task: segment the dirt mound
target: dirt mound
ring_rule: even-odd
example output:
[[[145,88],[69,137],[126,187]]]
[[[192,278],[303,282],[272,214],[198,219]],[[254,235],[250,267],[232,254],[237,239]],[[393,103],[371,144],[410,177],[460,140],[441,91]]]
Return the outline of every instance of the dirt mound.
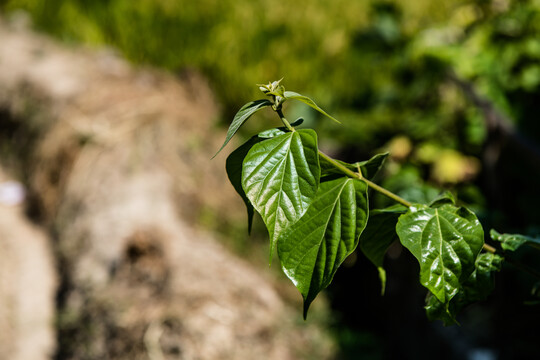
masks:
[[[332,344],[317,327],[310,325],[297,326],[291,317],[300,317],[285,305],[264,275],[229,253],[206,233],[191,226],[205,206],[235,221],[245,215],[241,202],[227,182],[222,160],[208,161],[224,136],[212,126],[218,112],[212,94],[204,80],[195,73],[186,73],[181,82],[170,75],[149,69],[136,69],[109,52],[67,48],[24,29],[15,29],[0,23],[0,104],[3,151],[2,163],[27,183],[29,194],[28,211],[49,236],[48,244],[53,250],[60,280],[56,296],[57,338],[57,359],[296,359],[316,353],[317,358],[327,358],[331,355]],[[44,271],[35,280],[42,279],[51,289],[55,276]],[[37,360],[51,348],[48,342],[34,353]],[[39,296],[52,302],[52,294],[45,289]],[[0,221],[0,235],[9,225]],[[8,338],[21,336],[8,330]],[[3,259],[10,252],[1,252]]]

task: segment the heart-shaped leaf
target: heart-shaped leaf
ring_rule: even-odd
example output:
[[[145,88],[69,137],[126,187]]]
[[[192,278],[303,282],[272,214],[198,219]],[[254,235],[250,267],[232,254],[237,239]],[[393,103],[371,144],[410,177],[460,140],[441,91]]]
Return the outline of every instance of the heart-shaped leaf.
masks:
[[[236,133],[241,126],[256,112],[265,107],[273,105],[271,104],[273,103],[266,99],[261,99],[246,104],[238,111],[233,120],[228,130],[225,141],[221,147],[212,158],[218,155],[219,153],[227,144]]]
[[[316,104],[313,100],[308,97],[292,91],[285,91],[282,96],[286,99],[291,99],[298,100],[306,104],[334,121],[341,124],[342,123],[327,113]]]
[[[348,255],[352,253],[356,247],[360,236],[367,223],[368,211],[367,185],[362,181],[344,177],[321,183],[315,199],[304,215],[280,237],[278,244],[278,251],[283,270],[296,286],[304,298],[304,318],[306,317],[309,306],[319,292],[330,284],[338,268]]]
[[[428,288],[439,301],[447,306],[449,302],[457,293],[461,285],[470,275],[474,271],[475,261],[483,245],[483,229],[475,215],[466,208],[458,208],[448,203],[436,208],[432,208],[421,205],[414,205],[410,207],[408,212],[400,217],[396,229],[398,235],[402,244],[416,257],[420,264],[420,283]]]
[[[280,135],[254,145],[248,153],[243,162],[242,179],[242,185],[247,197],[261,216],[269,232],[270,238],[270,261],[279,235],[297,221],[306,211],[316,195],[320,179],[320,169],[318,157],[317,138],[316,133],[312,130],[300,130]]]
[[[384,295],[386,279],[386,274],[383,265],[384,256],[392,243],[398,239],[395,228],[398,221],[399,216],[406,212],[407,208],[401,205],[396,205],[385,209],[379,209],[370,211],[368,223],[360,238],[360,248],[364,254],[378,269],[381,282],[381,293]]]

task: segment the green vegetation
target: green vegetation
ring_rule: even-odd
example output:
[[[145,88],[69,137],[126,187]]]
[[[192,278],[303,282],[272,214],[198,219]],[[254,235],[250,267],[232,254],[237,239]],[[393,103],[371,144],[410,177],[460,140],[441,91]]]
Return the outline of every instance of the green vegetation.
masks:
[[[424,181],[436,186],[454,186],[460,197],[476,206],[483,206],[485,200],[476,187],[470,185],[482,168],[478,161],[490,130],[489,105],[508,120],[506,126],[520,128],[535,140],[540,140],[540,126],[533,116],[540,83],[540,4],[539,0],[492,1],[484,0],[435,2],[426,0],[409,3],[394,1],[359,2],[346,0],[289,2],[210,0],[194,2],[181,1],[77,0],[7,0],[0,8],[9,13],[20,8],[28,11],[37,27],[53,33],[68,41],[80,41],[95,45],[110,44],[136,63],[152,64],[178,72],[194,68],[206,73],[224,106],[225,119],[230,117],[241,104],[238,100],[255,97],[252,82],[284,77],[291,88],[310,89],[310,95],[344,123],[344,129],[338,131],[321,120],[317,112],[303,114],[307,124],[328,135],[323,146],[354,157],[365,157],[384,143],[392,148],[393,160],[398,160],[385,174],[390,188],[399,193],[401,187],[421,189],[408,194],[424,199],[429,188]],[[519,227],[540,217],[540,212],[534,209]],[[294,116],[300,109],[296,107],[289,110]]]
[[[219,153],[244,123],[255,113],[266,107],[272,108],[285,127],[263,131],[232,152],[227,161],[227,172],[231,182],[247,206],[250,228],[255,209],[263,219],[270,235],[270,262],[276,247],[282,269],[304,297],[304,319],[310,305],[320,291],[330,285],[339,267],[361,242],[361,251],[378,267],[384,293],[386,275],[381,260],[396,237],[420,263],[420,283],[429,290],[426,300],[426,309],[429,319],[441,319],[447,324],[456,324],[456,313],[472,302],[483,300],[493,289],[493,272],[500,270],[504,257],[493,247],[484,243],[484,231],[475,214],[465,207],[457,207],[451,193],[444,194],[428,204],[413,204],[381,187],[371,181],[389,154],[379,154],[369,160],[350,164],[332,158],[319,150],[317,133],[310,129],[296,129],[304,123],[301,119],[291,124],[284,116],[282,106],[286,101],[299,100],[334,120],[312,100],[295,92],[286,91],[280,80],[258,87],[271,100],[263,99],[248,103],[242,107],[233,120]],[[397,202],[397,207],[375,210],[374,222],[369,217],[368,187]],[[492,230],[493,239],[501,242],[503,250],[514,251],[524,244],[538,244],[538,240],[517,235],[502,235]]]
[[[301,116],[306,126],[317,131],[317,146],[332,157],[345,160],[337,166],[317,155],[321,172],[342,178],[343,168],[357,173],[360,165],[363,176],[411,204],[432,204],[442,189],[451,190],[460,203],[439,206],[452,207],[445,215],[467,217],[463,206],[474,211],[484,227],[527,236],[491,234],[498,252],[486,252],[466,260],[465,270],[458,277],[458,294],[446,290],[428,298],[428,317],[451,321],[446,315],[460,312],[460,323],[473,325],[473,343],[499,349],[500,358],[530,358],[536,349],[537,308],[522,304],[538,304],[537,261],[531,246],[537,243],[540,215],[538,181],[540,174],[540,123],[537,119],[537,104],[540,97],[540,0],[358,1],[353,0],[276,2],[262,1],[201,0],[197,2],[164,0],[5,0],[0,2],[0,11],[13,14],[21,8],[29,13],[36,27],[68,41],[111,46],[136,63],[156,65],[180,74],[193,68],[208,77],[223,106],[223,123],[228,123],[244,101],[260,94],[251,84],[281,78],[293,89],[310,90],[308,95],[343,123],[339,127],[330,121],[321,121],[326,115],[298,101],[287,100],[282,107],[291,120]],[[457,353],[452,343],[441,343],[432,328],[410,329],[410,323],[419,324],[417,313],[401,311],[401,304],[419,304],[419,289],[403,288],[400,283],[409,283],[408,268],[417,280],[418,263],[408,264],[400,246],[390,245],[398,236],[394,227],[405,209],[375,190],[369,196],[369,219],[361,237],[378,234],[384,240],[375,247],[362,243],[336,274],[328,293],[343,349],[356,358],[356,344],[380,344],[398,358],[440,358],[439,347],[444,347],[457,358],[467,358],[471,354]],[[289,147],[314,141],[312,132],[303,130],[294,135],[281,128],[253,138],[233,153],[242,160],[252,148],[282,135]],[[261,121],[244,121],[258,109],[271,107],[267,99],[244,107],[246,118],[238,118],[233,128],[246,138],[262,129]],[[387,290],[384,297],[371,296],[380,285],[368,283],[364,255],[380,270],[367,269],[384,278],[383,266],[387,272]],[[491,292],[494,270],[506,269],[497,275],[496,296],[472,315],[464,305]],[[237,191],[242,192],[241,162],[229,157],[227,167]],[[264,209],[245,195],[249,218]],[[437,205],[417,208],[432,219],[441,216]],[[301,202],[296,204],[301,214],[309,205]],[[355,296],[349,288],[352,281],[361,296]],[[285,218],[282,213],[274,222],[281,225]],[[373,358],[382,358],[381,350],[373,352]],[[270,111],[259,111],[268,121]],[[413,347],[422,338],[422,350]],[[279,243],[279,236],[272,234],[273,242]],[[351,181],[340,184],[348,190]],[[386,163],[379,171],[379,159]],[[373,161],[355,163],[359,158]],[[373,158],[376,153],[391,153]]]

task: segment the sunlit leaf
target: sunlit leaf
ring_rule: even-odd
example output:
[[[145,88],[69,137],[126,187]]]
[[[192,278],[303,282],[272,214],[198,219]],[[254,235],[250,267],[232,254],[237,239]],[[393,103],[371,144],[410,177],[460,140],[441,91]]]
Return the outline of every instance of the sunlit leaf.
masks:
[[[269,100],[265,99],[261,99],[246,104],[238,111],[233,120],[228,130],[225,141],[221,147],[212,158],[218,155],[219,153],[227,144],[236,133],[241,126],[255,113],[265,107],[273,105]]]
[[[337,179],[321,183],[315,199],[302,218],[280,236],[278,244],[278,251],[283,270],[296,286],[304,298],[304,317],[306,317],[309,306],[319,292],[330,284],[338,268],[348,255],[356,248],[361,233],[366,225],[368,214],[367,186],[363,181],[342,177]]]
[[[437,300],[446,305],[458,292],[462,283],[466,281],[475,268],[475,261],[483,245],[483,230],[475,215],[466,208],[458,208],[448,203],[435,208],[419,205],[411,206],[408,212],[400,217],[396,229],[401,242],[417,259],[420,265],[420,282],[433,293]]]
[[[312,100],[308,97],[295,92],[289,91],[285,91],[283,95],[284,99],[291,99],[298,100],[306,104],[334,121],[338,123],[342,123],[327,113],[322,109]]]
[[[269,232],[270,238],[270,260],[279,235],[284,231],[304,214],[314,198],[319,185],[320,175],[320,168],[318,159],[317,136],[313,130],[300,130],[280,135],[254,145],[248,153],[243,162],[242,179],[242,185],[247,197],[261,216]]]

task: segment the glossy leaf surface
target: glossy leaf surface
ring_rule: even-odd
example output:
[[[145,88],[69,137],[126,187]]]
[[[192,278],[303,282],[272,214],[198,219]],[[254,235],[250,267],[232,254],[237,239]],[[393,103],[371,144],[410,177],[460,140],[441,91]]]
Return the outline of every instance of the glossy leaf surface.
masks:
[[[228,177],[236,192],[240,195],[246,206],[248,218],[248,233],[251,233],[254,210],[253,206],[247,197],[241,183],[243,162],[250,149],[256,144],[260,142],[286,133],[285,128],[274,128],[262,132],[255,136],[254,136],[230,154],[226,161],[226,170]]]
[[[422,285],[429,289],[440,302],[447,305],[459,290],[462,283],[467,280],[470,275],[474,270],[476,259],[483,245],[483,230],[475,215],[465,208],[458,208],[449,204],[445,204],[439,207],[432,208],[420,205],[412,205],[408,212],[400,217],[396,229],[401,242],[416,258],[420,265],[420,281]]]
[[[430,293],[426,299],[426,311],[427,315],[430,320],[442,320],[445,325],[457,324],[456,315],[464,308],[471,303],[484,300],[493,291],[494,285],[494,273],[500,270],[504,259],[499,255],[491,253],[481,253],[478,257],[475,264],[475,270],[461,287],[456,295],[447,306]]]
[[[291,99],[298,100],[306,104],[314,109],[320,113],[326,116],[334,121],[338,123],[342,123],[327,113],[321,108],[311,99],[308,97],[292,91],[285,91],[282,96],[286,99]]]
[[[367,223],[368,213],[367,185],[363,181],[342,177],[337,179],[321,183],[316,198],[302,218],[280,237],[278,244],[278,251],[283,270],[296,286],[304,298],[304,317],[306,317],[309,306],[319,292],[330,284],[338,268],[348,255],[352,253],[358,244],[359,237]]]
[[[269,100],[265,99],[261,99],[246,104],[238,111],[233,120],[228,130],[225,141],[221,147],[216,153],[213,158],[218,155],[220,151],[224,148],[239,129],[252,115],[264,107],[271,106],[272,104]]]
[[[247,197],[260,215],[265,223],[270,235],[270,260],[279,235],[298,220],[306,211],[316,195],[320,179],[320,168],[318,158],[317,138],[314,130],[300,130],[283,134],[254,145],[244,159],[242,173],[242,185]]]

